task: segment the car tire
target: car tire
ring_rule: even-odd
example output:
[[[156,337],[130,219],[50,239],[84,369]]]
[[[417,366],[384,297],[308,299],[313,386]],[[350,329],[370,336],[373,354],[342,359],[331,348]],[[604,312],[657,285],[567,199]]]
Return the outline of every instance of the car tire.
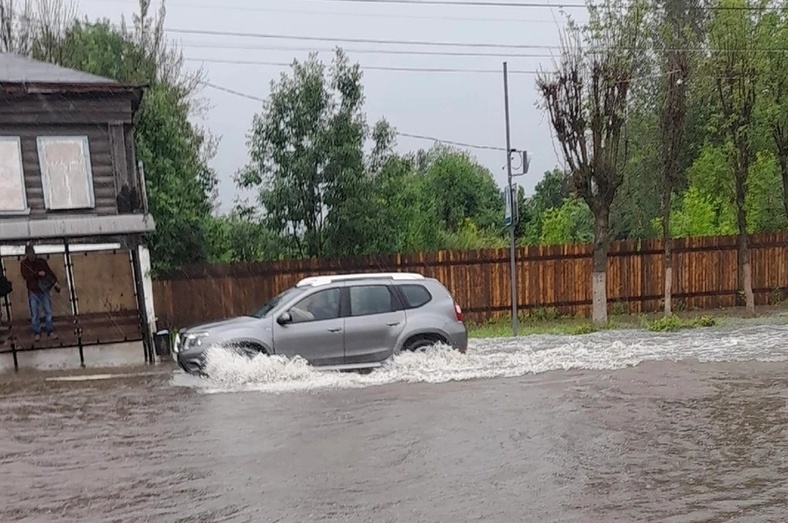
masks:
[[[232,344],[230,348],[235,354],[246,357],[249,359],[252,359],[258,355],[263,354],[267,354],[265,348],[257,344],[249,342],[242,342],[240,343]]]
[[[425,337],[418,337],[408,341],[403,348],[403,352],[413,352],[422,351],[437,344],[443,342],[439,339],[430,337],[423,336]]]

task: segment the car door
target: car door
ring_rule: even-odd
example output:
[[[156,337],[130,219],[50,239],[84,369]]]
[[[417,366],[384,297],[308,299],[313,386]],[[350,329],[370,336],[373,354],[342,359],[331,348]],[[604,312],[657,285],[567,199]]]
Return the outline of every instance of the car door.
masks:
[[[367,284],[365,285],[349,285],[345,290],[348,301],[347,316],[345,320],[345,362],[349,364],[380,362],[391,356],[397,341],[405,327],[406,316],[392,288],[384,284]]]
[[[292,320],[283,324],[274,317],[274,349],[276,353],[291,357],[298,355],[303,357],[315,366],[328,365],[341,365],[344,361],[344,319],[340,315],[341,288],[328,288],[311,293],[300,300],[287,311]]]

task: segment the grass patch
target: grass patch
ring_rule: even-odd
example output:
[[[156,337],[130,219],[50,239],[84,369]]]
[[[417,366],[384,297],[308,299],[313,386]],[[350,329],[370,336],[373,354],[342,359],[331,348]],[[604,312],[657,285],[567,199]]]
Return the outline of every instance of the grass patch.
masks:
[[[518,325],[518,335],[521,336],[550,334],[555,335],[582,335],[594,333],[604,329],[616,328],[620,326],[612,323],[607,326],[597,326],[587,320],[571,318],[550,320],[535,320],[531,318],[523,318]],[[480,323],[468,323],[467,326],[470,338],[487,338],[508,337],[512,336],[511,321],[507,318]]]
[[[712,327],[718,325],[718,320],[710,316],[702,316],[693,320],[686,320],[674,315],[662,317],[650,322],[647,322],[646,327],[649,331],[656,332],[673,332],[681,330],[702,327]]]
[[[601,329],[592,323],[585,323],[578,325],[572,329],[571,334],[576,335],[584,335],[593,333],[597,332]]]
[[[696,327],[711,327],[719,325],[719,320],[713,317],[709,316],[702,316],[698,318],[693,322]]]
[[[706,315],[693,318],[683,318],[679,315],[654,317],[631,315],[612,317],[607,325],[597,325],[584,318],[556,317],[551,311],[540,311],[540,313],[527,316],[520,319],[518,331],[518,336],[541,335],[556,335],[579,336],[607,330],[634,329],[642,328],[654,332],[673,332],[685,329],[711,327],[720,325],[720,320],[713,316]],[[509,318],[503,318],[479,323],[466,323],[470,338],[495,338],[512,336],[512,330]]]

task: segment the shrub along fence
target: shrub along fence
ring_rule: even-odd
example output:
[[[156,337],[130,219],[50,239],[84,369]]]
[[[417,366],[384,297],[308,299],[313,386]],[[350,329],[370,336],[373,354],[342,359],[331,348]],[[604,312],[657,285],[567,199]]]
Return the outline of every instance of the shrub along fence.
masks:
[[[312,259],[188,267],[162,276],[154,282],[154,296],[159,328],[180,328],[195,323],[249,313],[286,288],[305,276],[346,272],[414,271],[436,278],[446,285],[464,309],[468,318],[477,321],[507,315],[510,308],[509,249],[478,250],[382,255],[329,260]],[[525,314],[533,310],[554,309],[564,314],[587,316],[591,310],[592,245],[587,244],[522,247],[517,252],[518,294],[519,309]],[[738,305],[736,237],[677,238],[674,242],[674,300],[677,308],[710,309]],[[649,312],[661,309],[664,290],[664,276],[661,240],[613,242],[610,252],[607,278],[609,305],[612,312]],[[782,301],[788,297],[788,232],[750,236],[750,247],[756,305]]]

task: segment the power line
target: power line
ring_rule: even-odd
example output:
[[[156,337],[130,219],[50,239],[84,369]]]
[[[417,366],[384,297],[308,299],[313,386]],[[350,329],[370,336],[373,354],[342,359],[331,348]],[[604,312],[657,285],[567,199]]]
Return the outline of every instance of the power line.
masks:
[[[177,6],[187,8],[211,10],[219,9],[229,11],[254,12],[277,13],[307,15],[356,17],[367,18],[390,18],[420,20],[435,20],[436,16],[387,13],[383,14],[375,13],[364,13],[341,11],[282,9],[267,7],[206,4],[167,1],[167,6]],[[496,17],[445,16],[441,15],[440,21],[462,21],[508,23],[524,23],[555,24],[556,20],[526,18]],[[125,4],[125,0],[103,0],[101,1]]]
[[[483,150],[490,150],[504,152],[507,150],[503,147],[499,147],[486,145],[479,145],[441,139],[433,137],[394,131],[399,136],[415,139],[425,140],[437,142],[455,146],[469,148]]]
[[[404,5],[424,7],[464,7],[497,8],[507,8],[554,9],[585,9],[597,7],[601,5],[590,5],[583,3],[561,3],[483,0],[304,0],[319,3],[342,3],[376,5]],[[686,6],[691,10],[728,11],[766,11],[779,10],[780,6],[722,6],[705,4],[701,6]],[[220,10],[225,7],[217,5]],[[254,8],[238,8],[251,10]],[[102,0],[111,2],[116,0]],[[186,6],[187,4],[179,4]]]
[[[486,145],[481,145],[442,139],[424,135],[395,131],[398,136],[415,139],[437,142],[455,146],[481,150],[491,150],[504,152],[506,148]],[[200,82],[206,86],[221,91],[241,97],[260,102],[267,102],[264,98],[219,85],[206,81]]]
[[[368,66],[367,66],[361,66],[362,70],[370,70],[400,72],[446,73],[467,73],[490,74],[501,74],[501,70],[493,69],[450,68],[434,67],[435,68],[427,67],[422,68],[412,67]],[[213,63],[244,65],[257,65],[279,67],[290,67],[293,63],[284,62],[280,62],[225,59],[199,58],[186,57],[184,60],[196,62]],[[515,74],[538,74],[541,72],[534,70],[510,70],[509,72]]]
[[[267,101],[265,99],[257,96],[246,93],[222,86],[206,81],[201,81],[202,84],[208,87],[231,94],[241,97],[256,101],[265,103]]]
[[[582,3],[561,3],[555,4],[547,2],[516,2],[494,1],[470,0],[465,1],[453,0],[304,0],[317,3],[343,3],[377,5],[407,5],[425,7],[443,6],[446,7],[474,7],[488,8],[492,7],[503,8],[569,8],[586,9],[588,6]],[[110,2],[119,3],[119,0],[100,0],[103,2]],[[215,5],[216,8],[223,9],[224,5]],[[240,8],[238,9],[251,10],[257,10],[253,8]],[[192,4],[181,3],[178,5],[188,6]]]
[[[165,28],[167,32],[178,34],[190,34],[216,36],[228,36],[248,38],[273,39],[288,39],[306,41],[345,42],[373,44],[434,46],[447,47],[474,47],[520,49],[556,49],[561,47],[556,45],[524,44],[497,44],[473,42],[464,43],[460,42],[410,41],[404,40],[369,39],[363,38],[348,38],[307,36],[244,32],[173,28]]]
[[[560,58],[560,54],[550,53],[524,53],[490,52],[456,51],[389,49],[349,48],[342,47],[345,53],[395,55],[470,57],[534,58]],[[308,47],[265,45],[237,45],[218,43],[201,43],[181,42],[178,46],[187,49],[191,48],[198,49],[231,49],[257,51],[318,52],[334,52],[337,48],[327,47]],[[743,52],[788,53],[788,49],[774,48],[772,49],[742,49],[726,50],[724,51]],[[671,50],[695,52],[712,51],[712,49],[692,48],[670,48],[662,50]],[[558,45],[555,50],[560,50]]]
[[[329,37],[264,33],[175,28],[165,28],[167,32],[179,34],[190,34],[208,36],[223,36],[248,38],[293,40],[298,41],[314,41],[344,43],[358,43],[388,45],[412,45],[430,47],[473,47],[511,49],[525,49],[562,50],[561,46],[557,44],[496,44],[484,42],[461,42],[405,40]],[[772,52],[783,53],[788,52],[788,48],[775,48],[771,49],[753,48],[751,49],[725,49],[726,52]],[[694,48],[662,48],[656,50],[679,50],[699,52],[714,51],[714,49]],[[648,51],[653,50],[648,48],[638,49],[621,47],[623,49]]]
[[[184,28],[165,28],[165,32],[179,34],[189,34],[209,36],[219,36],[266,39],[279,39],[301,41],[316,41],[342,43],[347,42],[386,45],[417,45],[429,47],[470,47],[514,49],[562,50],[562,46],[555,44],[551,45],[543,44],[496,44],[484,42],[417,41],[384,39],[350,38],[293,35],[266,33],[225,31]],[[749,49],[725,49],[726,52],[749,52],[788,53],[788,48],[774,48],[770,49],[753,48]],[[677,50],[695,52],[715,52],[715,49],[695,48],[664,48],[655,50]],[[647,52],[653,50],[648,48],[638,49],[621,47],[622,50],[630,50]],[[40,23],[33,19],[27,19],[31,22]],[[491,55],[489,56],[507,56],[507,55]],[[354,1],[352,0],[336,0],[340,1]],[[118,25],[110,24],[114,27]]]
[[[553,54],[543,54],[492,52],[440,51],[431,51],[388,49],[364,49],[342,48],[347,53],[370,54],[383,54],[429,56],[487,57],[533,58],[552,58]],[[290,46],[252,46],[205,43],[187,43],[179,43],[179,47],[189,48],[233,49],[246,50],[284,51],[323,52],[334,52],[335,48],[326,47],[318,48]]]
[[[373,4],[393,4],[422,6],[479,7],[532,8],[586,9],[590,7],[601,7],[582,3],[517,2],[472,0],[307,0],[310,1],[340,3]],[[713,10],[766,10],[779,9],[779,7],[759,6],[719,6],[703,5],[705,6],[688,7],[688,9]]]

